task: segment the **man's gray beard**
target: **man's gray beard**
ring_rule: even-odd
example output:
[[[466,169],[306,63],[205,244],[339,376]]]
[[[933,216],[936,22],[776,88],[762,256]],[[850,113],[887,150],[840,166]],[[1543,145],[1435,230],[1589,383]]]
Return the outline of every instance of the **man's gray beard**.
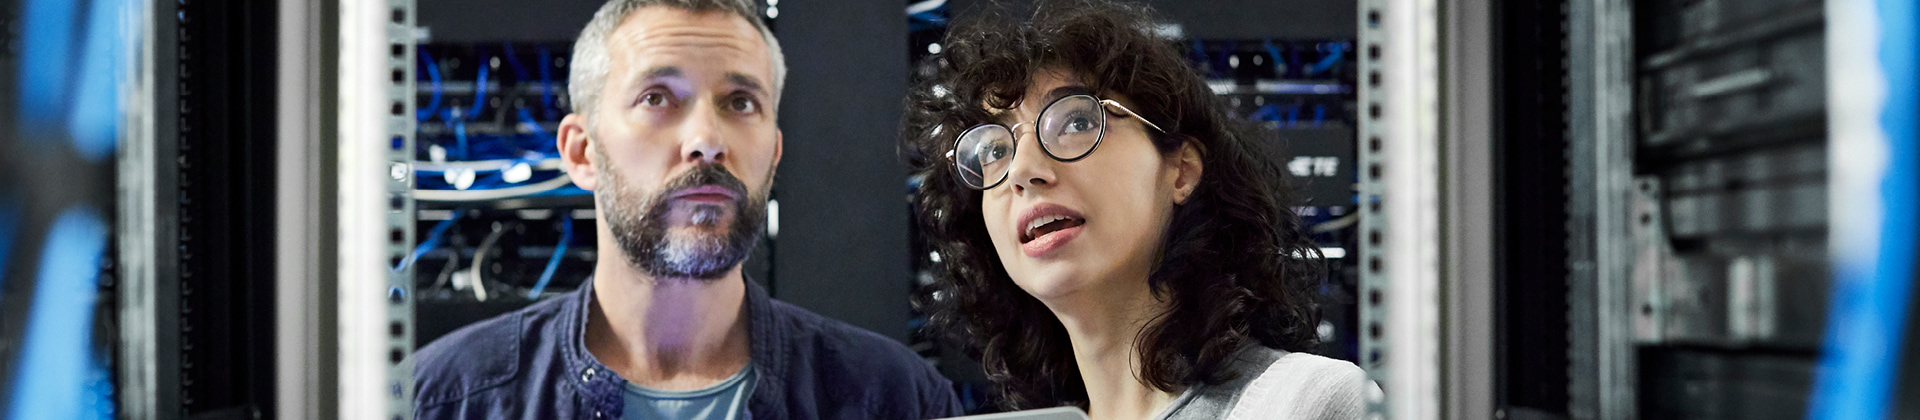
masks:
[[[763,232],[766,221],[767,190],[745,195],[745,185],[717,165],[704,165],[689,171],[650,194],[620,178],[617,172],[603,164],[596,164],[601,185],[596,201],[616,242],[625,254],[631,267],[654,278],[676,278],[712,281],[723,277],[747,257]],[[706,185],[716,185],[731,190],[741,198],[735,200],[732,225],[723,235],[695,229],[713,228],[724,221],[725,210],[717,205],[696,205],[689,218],[693,225],[674,230],[668,224],[668,196],[681,190]]]

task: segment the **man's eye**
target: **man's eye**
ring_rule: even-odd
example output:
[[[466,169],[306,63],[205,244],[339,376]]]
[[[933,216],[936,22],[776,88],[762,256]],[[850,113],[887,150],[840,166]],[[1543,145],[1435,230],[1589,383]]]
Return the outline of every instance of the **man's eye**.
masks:
[[[665,106],[668,101],[665,95],[655,92],[651,92],[642,95],[641,102],[644,106],[655,107]]]
[[[735,97],[730,102],[729,106],[732,111],[740,113],[752,113],[757,112],[757,104],[753,99],[745,97]]]

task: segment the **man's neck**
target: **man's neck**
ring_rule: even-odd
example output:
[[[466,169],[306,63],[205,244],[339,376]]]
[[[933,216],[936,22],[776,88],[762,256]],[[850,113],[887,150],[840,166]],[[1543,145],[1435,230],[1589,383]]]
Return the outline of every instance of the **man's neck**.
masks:
[[[691,390],[711,385],[740,371],[750,360],[750,344],[745,313],[745,282],[737,265],[722,279],[708,280],[647,277],[628,266],[625,258],[601,258],[595,272],[592,302],[585,331],[586,346],[597,359],[626,380],[645,387],[666,390]]]
[[[1135,346],[1143,329],[1152,317],[1164,309],[1166,304],[1153,297],[1142,278],[1136,291],[1130,288],[1105,288],[1056,299],[1047,305],[1062,322],[1069,336],[1077,367],[1087,388],[1090,418],[1101,420],[1125,420],[1150,418],[1169,405],[1178,395],[1151,387],[1140,380],[1140,352]]]

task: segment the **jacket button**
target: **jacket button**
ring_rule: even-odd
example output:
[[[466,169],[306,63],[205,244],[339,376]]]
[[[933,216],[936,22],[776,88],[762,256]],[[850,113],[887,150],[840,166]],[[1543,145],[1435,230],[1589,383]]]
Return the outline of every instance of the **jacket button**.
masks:
[[[588,368],[584,373],[582,377],[582,381],[591,381],[594,374],[594,369]]]

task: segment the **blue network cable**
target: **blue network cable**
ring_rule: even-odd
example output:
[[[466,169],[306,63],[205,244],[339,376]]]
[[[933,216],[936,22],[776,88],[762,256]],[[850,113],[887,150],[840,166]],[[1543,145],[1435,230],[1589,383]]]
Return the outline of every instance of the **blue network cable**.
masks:
[[[471,119],[477,117],[484,109],[489,77],[489,70],[490,66],[487,59],[483,58],[478,65],[479,69],[476,84],[475,96],[471,110],[463,115],[467,119]]]
[[[562,210],[562,235],[541,276],[528,294],[528,299],[538,299],[555,274],[573,236],[573,219],[571,213]]]
[[[1196,62],[1212,64],[1211,59],[1205,50],[1205,45],[1197,38],[1190,41],[1192,54],[1197,56]],[[1216,77],[1224,71],[1219,68],[1214,68],[1211,73],[1205,76],[1211,78]]]
[[[552,134],[546,132],[536,119],[532,117],[530,110],[523,108],[518,111],[519,119],[526,128],[544,140],[553,140]]]
[[[1277,122],[1281,121],[1280,110],[1279,104],[1275,103],[1269,103],[1258,108],[1248,116],[1248,120],[1256,122],[1269,122],[1267,121]]]
[[[466,133],[464,122],[466,118],[457,114],[458,109],[454,108],[445,112],[445,120],[450,122],[453,126],[456,139],[455,155],[461,160],[466,160],[470,158],[468,140]]]
[[[1291,71],[1290,64],[1283,59],[1281,49],[1273,43],[1271,39],[1265,39],[1263,42],[1263,48],[1267,51],[1269,58],[1276,68],[1280,68],[1285,69],[1277,75],[1284,78],[1286,71]]]
[[[1287,49],[1288,61],[1288,71],[1294,73],[1303,78],[1308,76],[1308,69],[1301,67],[1302,60],[1300,56],[1300,48],[1295,47]]]
[[[1346,50],[1345,44],[1336,42],[1331,42],[1322,45],[1326,45],[1332,50],[1318,62],[1309,66],[1306,70],[1307,76],[1312,76],[1327,71],[1339,63],[1342,59]]]
[[[525,81],[527,78],[527,72],[525,67],[519,60],[511,42],[507,42],[503,44],[504,50],[504,54],[507,58],[510,65],[513,68],[516,81]]]
[[[396,266],[392,270],[397,272],[410,265],[423,255],[438,247],[439,243],[445,232],[454,225],[462,211],[457,209],[453,212],[454,216],[436,225],[429,233],[429,237],[418,245],[413,252]]]
[[[442,93],[442,83],[438,64],[427,51],[425,47],[421,47],[418,52],[429,78],[431,97],[429,105],[425,108],[417,111],[417,120],[426,121],[436,114],[440,105]]]
[[[538,48],[539,58],[539,70],[541,85],[543,112],[547,120],[552,120],[556,118],[551,78],[552,58],[550,53],[544,45]]]

